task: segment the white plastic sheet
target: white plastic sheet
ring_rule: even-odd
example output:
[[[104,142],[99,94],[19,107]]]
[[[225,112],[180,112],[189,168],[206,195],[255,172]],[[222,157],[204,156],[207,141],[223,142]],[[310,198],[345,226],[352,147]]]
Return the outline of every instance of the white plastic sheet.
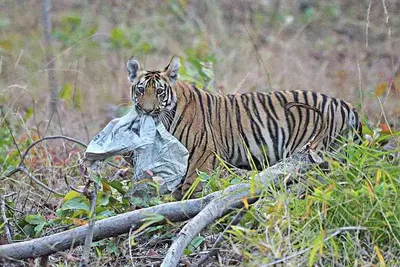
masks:
[[[133,151],[131,158],[134,169],[133,182],[154,177],[160,185],[160,193],[164,194],[174,191],[178,186],[186,173],[188,161],[188,150],[173,136],[166,130],[162,123],[155,123],[153,117],[145,115],[139,115],[134,108],[128,113],[122,117],[111,121],[99,134],[95,136],[86,149],[85,156],[87,160],[92,161],[103,160],[111,156],[125,154]]]

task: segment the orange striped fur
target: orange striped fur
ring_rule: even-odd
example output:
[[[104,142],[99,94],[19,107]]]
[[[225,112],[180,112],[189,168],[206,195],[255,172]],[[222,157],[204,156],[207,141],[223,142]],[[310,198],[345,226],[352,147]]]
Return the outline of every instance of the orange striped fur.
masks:
[[[285,110],[285,104],[291,102],[307,104],[320,110],[327,128],[327,134],[319,144],[318,149],[327,150],[339,136],[346,135],[353,130],[361,131],[361,125],[358,113],[349,103],[320,93],[309,91],[278,91],[267,93],[256,92],[230,95],[223,95],[204,91],[184,82],[176,81],[179,68],[179,61],[178,57],[173,57],[169,65],[163,71],[145,71],[136,60],[131,58],[127,65],[130,79],[132,83],[132,99],[138,111],[152,115],[163,123],[167,130],[177,138],[189,151],[189,163],[186,178],[183,182],[182,191],[185,192],[193,183],[197,176],[196,170],[207,172],[216,168],[219,163],[216,154],[226,162],[238,168],[251,169],[250,156],[258,169],[274,164],[287,157],[305,145],[320,128],[320,116],[311,110],[299,107],[294,107],[289,110]]]

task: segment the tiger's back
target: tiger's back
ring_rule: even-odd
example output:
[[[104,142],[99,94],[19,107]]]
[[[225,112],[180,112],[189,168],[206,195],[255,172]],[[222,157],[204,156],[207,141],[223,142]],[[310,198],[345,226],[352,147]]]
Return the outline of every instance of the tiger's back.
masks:
[[[206,92],[184,82],[176,81],[179,68],[179,58],[172,58],[170,64],[162,71],[144,71],[136,60],[130,59],[127,66],[132,86],[132,99],[138,111],[158,118],[165,126],[189,151],[189,162],[186,178],[183,183],[182,189],[183,193],[192,185],[197,176],[196,170],[207,171],[215,169],[219,163],[217,155],[226,162],[236,167],[248,169],[252,168],[253,163],[259,169],[272,165],[289,156],[305,145],[320,129],[322,119],[327,128],[323,130],[327,133],[316,148],[325,150],[334,145],[339,136],[346,135],[354,130],[361,132],[361,126],[358,114],[350,104],[344,101],[311,91],[279,91],[268,93],[261,93],[257,92],[240,94],[224,95]],[[290,102],[301,103],[315,108],[321,112],[322,117],[314,111],[297,106],[286,110],[285,105]]]

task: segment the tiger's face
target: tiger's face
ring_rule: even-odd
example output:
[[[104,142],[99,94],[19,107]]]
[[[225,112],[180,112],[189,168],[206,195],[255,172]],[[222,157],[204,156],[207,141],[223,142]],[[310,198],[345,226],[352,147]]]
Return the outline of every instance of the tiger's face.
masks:
[[[176,104],[176,94],[172,88],[176,81],[180,64],[178,57],[174,56],[168,66],[163,71],[148,71],[144,70],[139,62],[135,58],[130,58],[127,63],[128,78],[132,84],[131,89],[131,97],[138,112],[158,118],[165,122],[167,119],[171,119],[171,112]]]

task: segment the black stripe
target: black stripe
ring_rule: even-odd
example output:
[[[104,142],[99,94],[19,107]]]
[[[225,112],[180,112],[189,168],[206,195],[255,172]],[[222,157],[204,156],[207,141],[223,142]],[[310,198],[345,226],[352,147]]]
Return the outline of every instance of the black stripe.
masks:
[[[261,127],[260,126],[254,119],[249,109],[246,109],[247,115],[248,115],[253,134],[254,137],[257,145],[260,150],[261,150],[261,147],[267,144],[262,133]],[[244,97],[246,105],[248,105],[249,98],[251,99],[253,104],[255,105],[254,98],[254,94],[253,94],[249,96],[247,95]],[[254,111],[257,110],[257,107],[253,107],[254,108],[250,109]],[[257,162],[261,163],[260,162],[259,159],[257,157]],[[251,156],[253,157],[253,161],[255,162],[255,157]],[[261,167],[259,166],[261,165],[257,165],[257,168]]]
[[[300,107],[301,111],[306,113],[304,127],[304,131],[303,129],[302,133],[300,137],[300,140],[297,142],[302,145],[304,145],[303,144],[305,140],[306,135],[308,131],[308,127],[310,119],[310,111],[308,108],[304,108]],[[302,94],[304,99],[304,103],[307,105],[309,105],[309,102],[307,98],[307,93],[306,91],[302,91]],[[308,141],[307,139],[306,143]]]
[[[321,112],[324,114],[326,114],[326,120],[324,119],[323,123],[327,123],[326,122],[329,118],[329,112],[328,108],[326,111],[327,100],[327,96],[323,94],[320,94],[322,100],[321,105]],[[327,143],[329,139],[329,137],[330,136],[326,135],[325,136],[322,143],[323,143],[323,147],[325,148],[327,147]],[[329,127],[327,129],[329,132]],[[326,125],[329,126],[329,125],[330,124]]]
[[[301,107],[296,107],[298,116],[298,122],[295,121],[294,123],[298,125],[297,130],[295,135],[291,146],[292,148],[292,152],[296,150],[299,145],[299,142],[297,141],[299,136],[301,124],[302,124],[303,118],[300,108]],[[299,103],[298,94],[298,92],[296,91],[291,91],[291,93],[293,96],[294,102]],[[295,128],[295,124],[293,127],[294,127],[293,129]]]
[[[333,141],[332,138],[334,138],[334,133],[335,135],[334,131],[335,125],[335,117],[334,106],[331,101],[330,106],[330,116],[331,114],[330,123],[330,127],[331,127],[329,132],[330,132],[328,144],[329,144]],[[325,148],[328,149],[328,147]]]
[[[320,128],[320,127],[318,123],[319,117],[319,115],[315,112],[313,112],[313,118],[312,120],[313,124],[313,128],[311,133],[310,138],[316,134],[318,128],[319,130]],[[317,94],[315,92],[311,91],[310,93],[311,93],[312,102],[312,106],[318,109],[317,98]]]
[[[235,107],[237,124],[239,135],[242,139],[243,138],[243,142],[247,145],[248,145],[248,141],[245,134],[243,134],[243,128],[241,122],[241,116],[239,108],[239,104],[237,99],[238,98],[234,97]],[[238,148],[240,148],[241,146],[242,149],[238,149],[239,153],[241,159],[247,159],[246,155],[246,151],[243,151],[243,148],[244,147],[238,144]],[[241,142],[242,140],[238,140],[236,141]],[[242,150],[245,155],[242,155]]]
[[[269,106],[268,106],[270,110],[271,110],[273,114],[275,119],[278,120],[279,120],[274,106],[275,106],[272,101],[271,95],[267,95],[268,102]]]
[[[286,96],[284,96],[281,92],[277,91],[275,92],[274,93],[274,94],[280,103],[280,104],[282,107],[287,103]]]
[[[231,134],[231,142],[230,147],[232,147],[233,148],[230,155],[230,159],[233,159],[235,156],[236,155],[240,156],[240,152],[239,145],[234,145],[237,143],[235,142],[240,140],[236,140],[235,139],[235,135],[232,133],[234,132],[233,129],[232,124],[234,120],[234,114],[233,114],[235,111],[234,97],[233,95],[229,95],[229,99],[230,109],[232,110],[231,117],[232,119],[229,120],[229,131]],[[236,136],[237,139],[239,137],[237,136]],[[227,105],[227,109],[228,111],[228,107]],[[238,124],[237,127],[238,128],[239,128]],[[235,115],[236,117],[236,112]],[[239,129],[238,130],[239,132]]]
[[[284,143],[286,139],[285,132],[284,128],[282,127],[280,127],[281,133],[281,144],[280,142],[279,147],[281,150],[279,154],[279,159],[282,159],[284,155],[283,151],[284,149],[284,145],[285,145]]]
[[[258,95],[260,94],[256,93],[255,94],[251,94],[250,97],[251,102],[252,106],[252,111],[254,112],[255,116],[260,124],[263,126],[264,126],[263,120],[260,116],[260,115],[258,108],[258,104],[257,106],[255,99],[257,95],[257,99],[259,103],[260,102],[260,98],[259,100]]]

